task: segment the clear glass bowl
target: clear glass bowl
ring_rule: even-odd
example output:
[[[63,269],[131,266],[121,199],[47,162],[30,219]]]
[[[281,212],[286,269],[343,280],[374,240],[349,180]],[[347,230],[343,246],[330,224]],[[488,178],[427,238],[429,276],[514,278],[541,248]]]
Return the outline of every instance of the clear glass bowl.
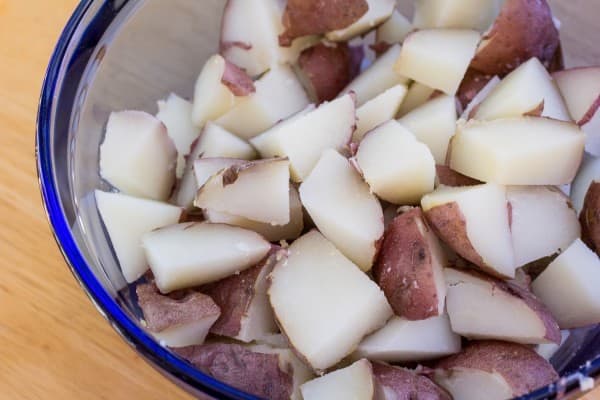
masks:
[[[41,96],[38,119],[36,147],[40,184],[47,213],[58,243],[73,273],[100,312],[126,341],[168,378],[200,398],[247,399],[254,398],[199,372],[155,342],[139,323],[140,311],[132,300],[102,226],[91,192],[104,186],[98,174],[99,146],[107,116],[114,110],[138,109],[156,113],[156,101],[173,92],[191,98],[193,83],[205,60],[217,50],[220,18],[225,1],[221,0],[82,0],[62,33],[49,65]],[[559,382],[525,397],[530,400],[551,397],[558,393],[577,391],[580,379],[588,376],[595,377],[600,371],[600,329],[588,328],[575,331],[552,361],[563,377]],[[563,36],[566,50],[585,47],[587,53],[580,58],[589,64],[600,61],[599,51],[590,46],[571,46],[570,41],[580,40],[567,25]],[[566,7],[557,0],[555,10],[559,17]],[[598,30],[591,17],[586,28],[591,31]]]

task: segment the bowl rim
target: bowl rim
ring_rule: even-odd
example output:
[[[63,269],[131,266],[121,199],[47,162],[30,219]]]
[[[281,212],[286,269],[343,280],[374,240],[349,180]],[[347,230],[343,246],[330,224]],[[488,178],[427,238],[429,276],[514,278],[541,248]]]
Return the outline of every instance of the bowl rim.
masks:
[[[253,400],[257,398],[236,389],[198,370],[160,345],[123,311],[119,305],[103,287],[95,276],[78,247],[62,207],[58,188],[53,174],[51,133],[54,129],[53,118],[57,100],[60,96],[58,84],[67,53],[72,44],[77,29],[90,8],[97,0],[81,0],[77,6],[67,23],[60,36],[50,59],[43,82],[38,108],[36,127],[35,151],[38,179],[44,210],[55,240],[69,269],[92,303],[118,334],[147,361],[162,373],[167,373],[177,380],[209,396],[216,398]],[[519,398],[525,400],[533,400],[549,398],[576,389],[582,378],[597,376],[600,372],[600,357],[587,362],[576,371],[551,384]]]

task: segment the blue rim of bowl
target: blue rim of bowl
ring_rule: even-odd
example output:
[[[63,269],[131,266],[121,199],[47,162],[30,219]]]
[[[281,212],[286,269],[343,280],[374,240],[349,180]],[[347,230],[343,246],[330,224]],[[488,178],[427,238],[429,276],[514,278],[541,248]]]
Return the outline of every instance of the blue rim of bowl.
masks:
[[[209,396],[237,400],[254,400],[258,398],[242,392],[199,371],[161,346],[134,322],[130,318],[100,284],[87,264],[73,237],[68,223],[62,210],[59,195],[53,176],[50,134],[52,121],[51,116],[57,88],[57,80],[67,49],[80,22],[94,0],[83,0],[78,5],[63,31],[51,57],[43,84],[38,110],[35,153],[36,153],[38,177],[44,208],[52,229],[54,237],[63,256],[74,276],[98,310],[121,336],[155,366],[159,367],[177,379]],[[574,373],[562,378],[558,382],[542,388],[518,398],[524,400],[533,400],[553,398],[557,393],[576,389],[581,377],[595,377],[600,371],[600,357],[595,360],[587,363]]]

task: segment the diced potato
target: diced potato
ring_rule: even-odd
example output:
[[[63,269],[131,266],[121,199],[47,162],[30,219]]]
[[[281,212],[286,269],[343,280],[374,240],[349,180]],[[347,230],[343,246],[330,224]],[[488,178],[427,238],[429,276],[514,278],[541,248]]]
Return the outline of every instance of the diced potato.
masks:
[[[396,4],[395,0],[367,0],[368,6],[368,11],[359,19],[348,27],[327,33],[326,38],[332,41],[345,41],[368,31],[385,21],[391,16]]]
[[[377,400],[378,389],[376,380],[374,378],[371,363],[367,359],[362,359],[347,367],[334,371],[305,383],[301,387],[302,396],[304,400],[319,400],[342,399],[369,400]]]
[[[428,101],[428,100],[432,99],[436,92],[436,90],[418,82],[413,82],[410,86],[403,102],[398,113],[398,117],[402,117],[411,111],[422,105]]]
[[[420,29],[437,28],[472,29],[484,32],[489,28],[500,11],[502,0],[417,0],[415,6],[415,14],[413,20],[414,26]]]
[[[359,142],[364,136],[368,132],[380,125],[392,119],[394,119],[407,93],[407,89],[405,85],[399,84],[385,91],[367,102],[356,110],[357,122],[357,126],[352,139],[355,142]]]

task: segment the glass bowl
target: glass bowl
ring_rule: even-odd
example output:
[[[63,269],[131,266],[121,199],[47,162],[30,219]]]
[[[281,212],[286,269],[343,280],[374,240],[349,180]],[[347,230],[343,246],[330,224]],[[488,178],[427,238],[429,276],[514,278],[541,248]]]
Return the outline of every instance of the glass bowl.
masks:
[[[116,110],[135,109],[156,112],[156,100],[164,98],[172,91],[190,99],[195,79],[205,60],[217,50],[220,19],[225,0],[83,0],[78,6],[62,33],[49,65],[41,96],[38,119],[36,149],[40,184],[45,207],[58,244],[74,275],[99,311],[122,337],[165,376],[199,398],[249,399],[253,398],[200,372],[158,344],[139,323],[141,313],[126,285],[104,231],[91,194],[95,188],[105,188],[98,174],[99,145],[109,113]],[[558,394],[577,392],[583,378],[596,376],[600,371],[600,329],[592,327],[575,331],[551,361],[564,378],[558,382],[524,397],[531,400],[552,397]],[[564,25],[562,31],[567,65],[600,63],[600,49],[594,50],[593,37],[577,35],[575,30],[594,32],[596,22],[592,14],[588,20]],[[553,5],[559,20],[567,7],[556,0]],[[571,49],[585,49],[585,54],[573,54]]]

